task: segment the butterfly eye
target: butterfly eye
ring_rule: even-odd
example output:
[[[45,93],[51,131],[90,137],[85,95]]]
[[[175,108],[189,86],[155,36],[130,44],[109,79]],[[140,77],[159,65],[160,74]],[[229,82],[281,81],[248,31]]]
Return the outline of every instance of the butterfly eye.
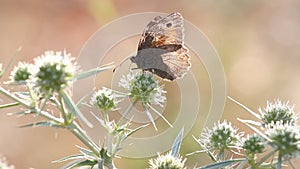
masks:
[[[171,23],[167,23],[166,25],[167,27],[171,27],[173,25]]]

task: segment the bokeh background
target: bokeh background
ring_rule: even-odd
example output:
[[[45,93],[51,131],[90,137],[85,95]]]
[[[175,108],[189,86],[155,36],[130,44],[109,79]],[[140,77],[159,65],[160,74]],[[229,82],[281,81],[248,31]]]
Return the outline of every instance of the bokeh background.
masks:
[[[73,56],[77,56],[88,38],[102,26],[119,17],[140,12],[157,12],[170,13],[176,11],[181,12],[184,18],[196,25],[211,41],[218,52],[225,71],[227,86],[227,94],[238,100],[254,110],[266,106],[266,101],[278,98],[289,100],[291,104],[295,104],[295,111],[300,111],[300,101],[299,97],[300,87],[300,2],[296,0],[277,1],[247,0],[226,1],[204,0],[176,1],[172,0],[158,1],[160,0],[146,1],[134,0],[130,1],[92,0],[71,0],[67,1],[55,0],[40,1],[36,0],[0,0],[0,61],[5,64],[21,45],[22,49],[17,60],[28,61],[41,54],[46,50],[62,50],[67,49]],[[63,165],[51,162],[64,156],[79,152],[75,145],[82,145],[72,134],[67,131],[48,128],[31,128],[19,129],[20,125],[35,120],[31,117],[25,117],[7,116],[6,114],[14,109],[0,111],[0,153],[7,157],[8,161],[19,169],[31,168],[42,169],[58,168]],[[235,119],[238,117],[252,119],[250,115],[231,101],[227,101],[222,119],[230,120],[243,131],[252,132]],[[199,136],[203,124],[196,123],[194,127],[183,142],[183,155],[200,147],[191,139],[192,135]],[[124,158],[116,161],[118,168],[146,168],[148,159],[128,159]],[[192,167],[194,163],[205,164],[209,158],[204,156],[191,156],[187,162]],[[197,121],[202,122],[201,115],[199,115]],[[207,78],[202,78],[204,85]]]

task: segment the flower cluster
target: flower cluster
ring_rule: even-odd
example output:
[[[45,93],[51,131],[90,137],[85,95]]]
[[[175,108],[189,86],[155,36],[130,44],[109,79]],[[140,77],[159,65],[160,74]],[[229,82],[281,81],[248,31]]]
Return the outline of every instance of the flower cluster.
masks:
[[[106,111],[113,110],[111,109],[115,108],[116,104],[117,103],[114,95],[111,89],[105,88],[103,87],[102,89],[95,92],[94,93],[91,98],[90,103],[101,110]]]
[[[30,77],[33,73],[32,70],[33,72],[33,65],[26,63],[23,62],[19,62],[17,66],[16,65],[11,73],[10,78],[11,83],[12,82],[16,82],[14,83],[20,84],[25,83]]]
[[[70,54],[66,53],[66,51],[62,52],[46,51],[44,54],[34,59],[34,64],[30,64],[21,62],[14,68],[10,75],[10,81],[19,84],[24,84],[27,82],[38,89],[42,94],[53,94],[54,92],[58,92],[63,89],[70,86],[74,76],[76,69],[76,63],[73,62],[75,58],[72,58]]]
[[[243,148],[246,152],[248,154],[253,154],[262,153],[264,150],[266,145],[265,144],[265,140],[260,136],[256,134],[252,134],[254,135],[248,135],[243,141]]]
[[[59,52],[47,51],[45,54],[39,57],[34,60],[37,71],[35,75],[35,79],[36,79],[35,83],[37,88],[39,88],[41,92],[45,93],[50,92],[58,92],[63,89],[69,86],[70,86],[73,77],[75,73],[76,67],[73,63],[74,58],[71,58],[71,55],[66,53]]]
[[[129,91],[129,96],[134,99],[139,100],[143,103],[148,103],[163,106],[161,105],[165,102],[166,98],[163,94],[165,94],[166,93],[156,80],[152,74],[143,72],[144,73],[131,74],[131,73],[126,76],[123,75],[119,83],[119,86],[123,87]]]
[[[300,155],[300,131],[299,126],[293,126],[288,124],[284,124],[281,120],[275,124],[271,126],[268,126],[268,128],[266,131],[267,136],[272,140],[271,144],[275,149],[279,151],[279,154],[283,157],[288,158],[292,158],[298,155]]]
[[[186,169],[186,167],[184,167],[186,159],[182,159],[182,157],[180,156],[176,157],[172,156],[171,152],[166,153],[168,154],[162,155],[158,155],[158,157],[154,159],[150,159],[149,162],[150,165],[150,169]]]
[[[222,151],[227,149],[228,150],[232,147],[239,146],[241,143],[241,137],[244,133],[238,132],[238,129],[232,126],[231,122],[229,122],[225,120],[226,121],[215,123],[212,129],[205,128],[203,133],[202,131],[201,136],[199,140],[199,142],[204,149],[222,150]]]
[[[285,124],[294,124],[297,120],[297,118],[294,111],[294,106],[290,106],[288,101],[286,102],[282,102],[281,100],[277,99],[274,103],[272,102],[267,102],[267,105],[264,109],[260,108],[259,109],[262,123],[263,121],[263,126],[270,125],[268,124],[279,122],[277,121],[281,121]]]

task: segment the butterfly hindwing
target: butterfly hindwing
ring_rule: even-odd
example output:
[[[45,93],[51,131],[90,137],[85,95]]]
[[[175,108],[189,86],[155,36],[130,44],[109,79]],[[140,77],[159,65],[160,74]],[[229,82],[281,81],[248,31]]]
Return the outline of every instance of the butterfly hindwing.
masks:
[[[185,75],[187,71],[191,66],[190,60],[190,56],[188,54],[188,49],[184,47],[181,48],[177,50],[177,51],[165,53],[161,55],[163,62],[167,65],[169,69],[177,78],[181,78]]]

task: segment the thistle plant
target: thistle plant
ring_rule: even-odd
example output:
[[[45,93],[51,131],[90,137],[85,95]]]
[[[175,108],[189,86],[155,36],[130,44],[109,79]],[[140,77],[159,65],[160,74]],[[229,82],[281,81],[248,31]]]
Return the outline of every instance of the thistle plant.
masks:
[[[158,81],[154,78],[153,74],[152,74],[144,72],[142,73],[138,73],[134,74],[130,73],[127,76],[123,75],[119,83],[119,85],[127,90],[127,93],[124,95],[133,100],[132,106],[133,106],[139,101],[140,101],[145,112],[147,116],[148,116],[154,127],[157,130],[154,120],[150,112],[150,110],[151,110],[162,118],[168,125],[172,127],[172,124],[169,123],[167,119],[162,116],[161,113],[156,110],[152,105],[158,105],[162,107],[162,104],[165,102],[166,98],[164,95],[166,92],[163,88],[163,87],[159,85]],[[132,108],[130,106],[129,110]],[[127,113],[130,111],[126,111]]]
[[[22,83],[26,83],[27,79],[28,81],[30,77],[33,73],[32,70],[33,72],[33,65],[27,63],[21,62],[19,62],[17,66],[16,65],[11,73],[10,78],[10,82],[13,83],[21,84]]]
[[[43,118],[37,118],[43,120],[24,125],[21,127],[51,127],[65,129],[69,131],[83,143],[84,147],[78,147],[80,153],[61,158],[54,162],[70,162],[62,168],[65,169],[82,167],[86,168],[113,169],[118,168],[114,162],[126,139],[139,130],[143,130],[148,124],[132,128],[129,114],[135,105],[140,104],[155,130],[158,129],[151,114],[156,113],[172,128],[172,124],[153,106],[164,106],[166,100],[165,91],[160,83],[152,73],[140,72],[131,72],[120,79],[119,84],[126,91],[119,91],[99,85],[91,95],[84,96],[78,103],[73,100],[71,90],[73,82],[113,68],[111,64],[101,66],[81,73],[79,67],[72,55],[65,51],[61,52],[47,51],[32,61],[32,63],[19,62],[9,74],[9,79],[4,82],[8,85],[22,86],[18,88],[6,89],[0,85],[0,93],[12,101],[1,105],[0,108],[5,108],[19,106],[21,111],[9,113],[19,115],[34,115]],[[197,169],[213,169],[220,168],[229,169],[234,168],[279,169],[284,165],[288,165],[294,168],[292,160],[300,155],[300,127],[297,121],[299,116],[291,105],[278,99],[268,103],[264,108],[258,108],[258,114],[244,105],[229,97],[234,102],[246,110],[258,120],[237,119],[243,124],[251,128],[254,132],[246,134],[227,120],[216,122],[212,128],[204,128],[202,132],[199,132],[199,136],[194,136],[195,141],[199,144],[199,150],[195,150],[187,155],[181,155],[180,151],[184,130],[179,132],[168,152],[158,152],[158,156],[150,159],[147,168],[152,169],[184,169],[189,168],[186,164],[190,155],[201,153],[208,154],[212,162],[204,166],[193,167]],[[105,141],[100,143],[93,141],[82,127],[83,123],[90,128],[94,125],[85,117],[86,113],[91,113],[98,123],[106,130]],[[128,98],[131,102],[125,110],[119,109],[118,104]],[[119,119],[114,119],[112,115],[116,110],[123,111],[123,116]],[[0,159],[0,169],[13,169],[6,162]],[[79,106],[87,106],[95,108],[90,112],[82,112]],[[0,65],[2,78],[7,69]]]
[[[232,126],[231,122],[226,121],[220,122],[216,123],[215,123],[212,129],[206,128],[204,130],[201,134],[201,136],[197,141],[203,150],[203,151],[207,151],[211,152],[214,157],[213,159],[216,161],[221,161],[227,158],[229,158],[225,156],[229,153],[226,152],[232,152],[239,151],[239,150],[241,146],[241,139],[243,135],[243,133],[238,131],[237,127]]]
[[[12,102],[2,105],[1,108],[5,108],[15,106],[21,106],[21,111],[16,113],[10,113],[12,114],[33,115],[35,114],[44,118],[44,120],[24,125],[22,127],[44,126],[67,129],[73,133],[88,149],[80,150],[85,153],[89,152],[93,156],[101,158],[102,152],[100,146],[94,143],[80,126],[82,126],[74,119],[80,119],[89,126],[93,126],[85,117],[76,104],[72,99],[70,88],[73,82],[83,77],[87,77],[113,67],[110,65],[106,65],[87,72],[77,73],[77,64],[72,56],[68,53],[66,51],[62,52],[46,51],[45,53],[35,59],[33,64],[27,64],[20,62],[13,70],[10,74],[10,80],[7,84],[11,84],[23,86],[20,90],[23,91],[16,91],[8,90],[0,86],[0,92],[4,95],[12,100]],[[54,106],[59,113],[58,115],[45,108],[47,106]],[[111,167],[113,165],[111,161],[106,160],[104,164]],[[72,166],[80,165],[80,161],[77,164],[69,165],[64,168],[69,168]]]

